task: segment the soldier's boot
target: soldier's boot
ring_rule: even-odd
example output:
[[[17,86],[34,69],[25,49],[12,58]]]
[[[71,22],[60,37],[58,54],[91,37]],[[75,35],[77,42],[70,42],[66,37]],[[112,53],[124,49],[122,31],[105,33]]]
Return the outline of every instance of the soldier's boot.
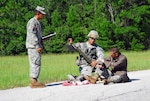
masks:
[[[90,82],[90,83],[95,84],[97,80],[96,78],[89,76],[88,77],[87,75],[83,77]]]
[[[29,86],[32,88],[41,88],[45,87],[45,84],[41,83],[38,82],[36,78],[32,78],[31,77]]]
[[[96,82],[96,81],[100,80],[100,78],[98,74],[96,74],[91,77],[91,82],[95,84]]]
[[[102,81],[103,80],[99,77],[98,76],[98,81]]]
[[[107,79],[103,79],[102,81],[103,85],[107,85],[108,84]]]
[[[102,81],[104,85],[106,85],[110,83],[113,83],[115,81],[111,78],[107,78],[109,79],[103,79]]]

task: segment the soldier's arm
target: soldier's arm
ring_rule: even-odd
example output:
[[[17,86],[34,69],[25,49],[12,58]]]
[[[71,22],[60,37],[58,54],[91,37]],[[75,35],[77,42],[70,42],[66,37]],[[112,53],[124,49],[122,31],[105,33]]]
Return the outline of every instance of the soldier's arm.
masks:
[[[37,30],[36,26],[33,21],[29,23],[27,27],[27,29],[29,36],[29,44],[33,46],[30,48],[40,48],[38,40],[37,33],[38,33]]]
[[[127,65],[127,61],[126,57],[122,56],[121,58],[118,59],[120,60],[114,61],[111,63],[111,67],[114,69],[118,69],[124,67],[128,66]]]
[[[98,64],[103,64],[102,58],[103,60],[104,58],[104,50],[102,48],[98,47],[96,48],[97,56],[98,57],[96,61],[97,61]]]
[[[107,68],[109,68],[110,67],[112,62],[112,58],[111,57],[107,57],[105,58],[104,59],[104,63]]]

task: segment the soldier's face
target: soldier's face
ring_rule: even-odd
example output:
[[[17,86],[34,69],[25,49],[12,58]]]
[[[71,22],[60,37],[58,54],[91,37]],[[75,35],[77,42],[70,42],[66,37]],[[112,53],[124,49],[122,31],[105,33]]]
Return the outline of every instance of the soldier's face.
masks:
[[[73,42],[72,38],[69,38],[68,41],[71,45]]]
[[[44,16],[44,14],[40,13],[39,12],[39,17],[41,20]]]
[[[35,16],[37,19],[38,20],[42,19],[44,16],[45,15],[39,12],[36,12],[36,15]]]
[[[110,51],[109,53],[112,58],[114,58],[118,57],[118,54],[114,52],[112,52]]]
[[[90,37],[89,39],[89,43],[92,44],[94,44],[96,40],[95,38]]]

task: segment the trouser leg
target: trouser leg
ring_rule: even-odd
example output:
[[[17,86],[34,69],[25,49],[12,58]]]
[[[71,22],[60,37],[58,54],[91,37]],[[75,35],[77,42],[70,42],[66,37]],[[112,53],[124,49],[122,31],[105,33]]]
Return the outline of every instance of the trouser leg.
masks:
[[[86,79],[85,77],[87,76],[91,76],[92,74],[92,67],[90,66],[83,65],[85,66],[81,66],[80,68],[81,72],[80,70],[80,75],[75,79],[78,81],[82,81]]]
[[[38,50],[34,49],[28,49],[28,55],[30,67],[30,78],[38,78],[39,77],[41,62],[41,54],[36,51]]]
[[[121,78],[119,75],[116,75],[109,77],[107,80],[108,83],[112,82],[115,83],[120,83],[122,79]]]
[[[30,67],[30,84],[29,84],[31,88],[38,88],[45,87],[45,84],[41,83],[39,83],[37,79],[38,79],[40,71],[41,61],[41,54],[36,51],[38,50],[34,49],[28,49],[28,55]]]
[[[92,83],[96,83],[96,80],[98,80],[92,77],[92,73],[93,67],[89,66],[82,66],[82,68],[80,76],[79,75],[76,79],[81,81],[86,80],[87,80]]]
[[[126,71],[118,71],[113,74],[116,75],[120,76],[121,80],[120,82],[128,82],[130,80],[128,76]]]
[[[87,75],[88,76],[92,76],[92,69],[94,69],[90,66],[82,66],[81,75],[85,75],[83,76]]]
[[[118,71],[114,73],[114,75],[109,78],[108,77],[108,82],[112,82],[116,83],[127,82],[129,81],[129,79],[127,75],[127,72],[125,71]]]

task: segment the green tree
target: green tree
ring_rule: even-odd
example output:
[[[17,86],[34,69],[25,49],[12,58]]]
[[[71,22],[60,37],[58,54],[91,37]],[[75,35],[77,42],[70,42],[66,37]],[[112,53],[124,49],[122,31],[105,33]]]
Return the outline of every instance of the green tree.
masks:
[[[34,0],[2,0],[0,3],[1,8],[0,11],[0,16],[3,20],[0,20],[0,55],[8,55],[25,54],[26,52],[25,44],[26,36],[26,25],[29,19],[34,16],[34,12],[33,12],[37,5],[44,7],[46,12],[45,18],[40,21],[43,31],[43,36],[56,31],[57,35],[49,40],[44,42],[45,48],[47,52],[56,53],[61,53],[65,52],[65,46],[67,42],[67,37],[72,36],[75,42],[81,42],[86,41],[87,35],[90,30],[94,29],[98,31],[100,37],[97,43],[99,44],[106,50],[113,46],[117,46],[121,49],[130,50],[141,50],[150,48],[150,33],[149,35],[150,29],[150,0],[92,0]]]

